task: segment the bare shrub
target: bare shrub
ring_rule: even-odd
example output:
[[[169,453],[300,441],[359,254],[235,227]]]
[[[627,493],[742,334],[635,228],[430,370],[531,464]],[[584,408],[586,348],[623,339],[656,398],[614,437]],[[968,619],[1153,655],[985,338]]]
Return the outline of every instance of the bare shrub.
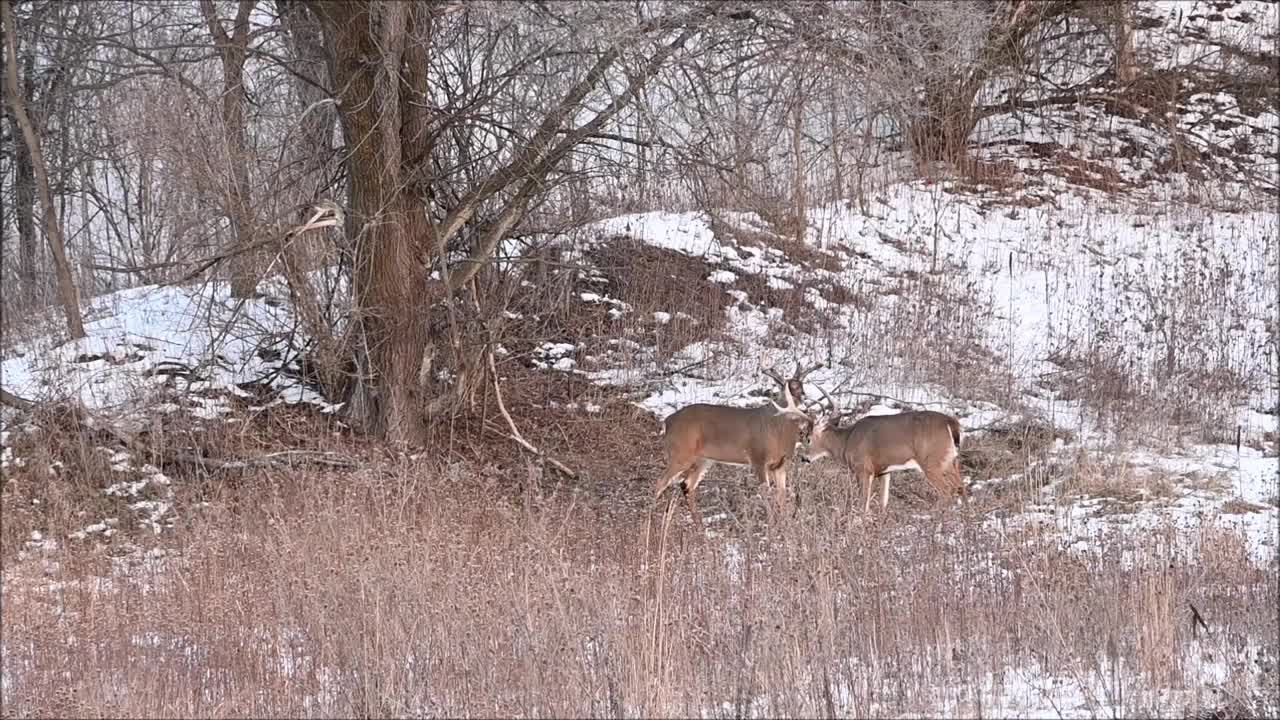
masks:
[[[633,308],[634,316],[628,324],[641,338],[650,333],[660,359],[669,358],[671,354],[696,341],[715,337],[723,329],[725,307],[729,301],[722,287],[707,280],[708,268],[704,260],[630,239],[616,238],[598,246],[586,254],[607,281],[610,293]],[[652,325],[654,313],[665,313],[670,316],[666,324]]]

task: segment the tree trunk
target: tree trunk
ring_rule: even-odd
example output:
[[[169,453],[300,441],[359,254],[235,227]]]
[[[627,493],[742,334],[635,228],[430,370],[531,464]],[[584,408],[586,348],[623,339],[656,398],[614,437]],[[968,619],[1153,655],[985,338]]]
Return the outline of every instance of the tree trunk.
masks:
[[[222,110],[223,130],[230,171],[229,186],[226,191],[225,210],[231,221],[235,240],[241,249],[255,242],[256,224],[252,206],[246,117],[247,99],[243,79],[249,32],[249,18],[256,0],[240,0],[231,36],[224,29],[211,0],[201,0],[200,5],[221,61],[223,74]],[[255,295],[258,277],[254,254],[243,250],[231,258],[232,273],[231,294],[232,298],[248,298]]]
[[[974,103],[985,74],[969,82],[928,91],[924,106],[925,114],[911,121],[907,130],[908,146],[916,160],[922,164],[945,162],[958,166],[962,165],[967,155],[968,140],[976,124]]]
[[[34,216],[36,197],[35,182],[30,153],[25,142],[17,142],[22,133],[16,114],[10,110],[7,114],[11,137],[14,143],[14,207],[15,221],[18,234],[18,277],[21,284],[17,294],[26,299],[36,299],[43,295],[42,288],[38,284],[37,268],[38,246]],[[24,81],[24,100],[29,102],[34,94],[33,74],[34,56],[32,50],[34,45],[29,44],[24,50],[22,74]],[[0,53],[6,73],[9,63],[7,53]]]
[[[285,184],[298,188],[298,201],[312,203],[322,200],[330,181],[333,133],[337,113],[325,90],[330,84],[330,75],[326,62],[323,38],[318,21],[305,5],[295,2],[281,2],[278,7],[288,40],[297,61],[294,78],[299,123],[297,135],[290,141],[291,166],[297,168],[298,175],[285,178]],[[331,399],[345,398],[347,394],[349,357],[342,337],[335,336],[334,329],[327,323],[322,307],[322,295],[308,274],[306,245],[314,241],[305,236],[292,238],[281,250],[282,266],[291,291],[294,307],[304,330],[313,344],[307,361],[314,367],[327,396]]]
[[[803,136],[804,102],[803,98],[797,98],[792,111],[793,118],[792,139],[793,171],[792,185],[793,225],[793,234],[797,243],[803,244],[807,225],[807,188],[803,150]]]
[[[318,202],[328,187],[332,168],[333,133],[336,120],[336,110],[325,89],[331,86],[330,72],[327,66],[323,35],[318,20],[305,5],[295,2],[284,2],[279,4],[280,15],[297,63],[295,71],[294,84],[299,115],[297,139],[293,144],[299,171],[302,202]]]
[[[829,123],[829,135],[831,159],[834,175],[834,186],[832,196],[832,202],[839,202],[844,196],[846,187],[841,151],[840,153],[842,130],[839,126],[837,98],[834,80],[831,85],[828,97]],[[824,235],[824,245],[826,240]]]
[[[54,262],[59,296],[66,318],[69,333],[72,339],[78,339],[86,336],[79,310],[79,294],[73,279],[60,226],[56,216],[46,167],[35,128],[27,112],[24,99],[20,92],[18,80],[16,48],[17,31],[10,2],[0,2],[0,16],[3,20],[7,53],[6,74],[7,93],[12,111],[22,132],[31,159],[32,171],[43,212],[47,238]]]
[[[393,3],[377,7],[348,3],[318,3],[311,6],[325,24],[333,59],[343,132],[349,149],[347,165],[351,191],[348,234],[353,240],[352,291],[360,337],[358,365],[361,372],[352,403],[367,431],[396,443],[423,446],[427,438],[421,375],[431,342],[426,319],[432,305],[426,288],[425,245],[433,235],[423,198],[415,196],[412,185],[400,182],[403,159],[401,133],[406,130],[397,88],[407,35],[407,6]],[[383,63],[369,63],[369,58],[380,58]]]
[[[1128,0],[1116,0],[1114,9],[1115,21],[1115,74],[1117,82],[1124,84],[1131,83],[1136,79],[1137,65],[1134,42],[1133,4]]]
[[[352,182],[352,214],[363,221],[361,250],[356,253],[353,284],[359,322],[368,355],[364,363],[374,376],[372,386],[363,389],[375,396],[364,403],[370,414],[362,418],[369,430],[393,442],[421,446],[426,440],[422,370],[433,341],[426,327],[432,306],[425,283],[426,274],[415,250],[414,238],[429,237],[430,231],[420,202],[394,187],[384,187],[379,179],[383,166],[369,157],[375,153],[357,153],[349,165]]]
[[[15,114],[10,113],[11,127],[11,135],[15,141],[15,210],[18,235],[18,275],[22,284],[21,293],[28,298],[36,298],[42,295],[38,284],[37,267],[38,240],[36,236],[34,209],[36,201],[35,180],[30,152],[25,142],[16,142],[22,133]]]
[[[733,117],[732,129],[733,177],[733,187],[720,190],[724,198],[718,204],[727,205],[734,208],[745,207],[744,199],[750,184],[748,165],[748,152],[743,107],[737,78],[733,78],[730,90],[732,99]]]

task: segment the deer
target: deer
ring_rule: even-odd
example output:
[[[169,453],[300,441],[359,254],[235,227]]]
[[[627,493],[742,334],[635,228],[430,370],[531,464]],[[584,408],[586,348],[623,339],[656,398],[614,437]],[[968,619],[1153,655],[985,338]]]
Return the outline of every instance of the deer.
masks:
[[[936,411],[907,411],[894,414],[865,416],[847,428],[839,428],[838,421],[849,413],[838,413],[834,401],[819,387],[831,408],[830,415],[816,423],[801,459],[806,464],[830,457],[851,469],[864,491],[863,513],[869,512],[873,478],[883,477],[880,503],[882,511],[887,509],[891,472],[906,469],[921,470],[938,495],[937,507],[947,506],[957,494],[967,504],[969,492],[960,475],[958,456],[962,427],[955,417]]]
[[[774,484],[778,506],[785,502],[787,464],[799,443],[813,427],[812,417],[796,403],[804,398],[803,379],[821,364],[802,370],[798,361],[795,373],[786,381],[771,368],[762,371],[781,386],[782,406],[770,398],[768,405],[751,408],[699,403],[686,406],[664,419],[662,431],[667,466],[656,482],[654,502],[658,501],[666,490],[683,477],[681,485],[690,514],[697,523],[703,522],[696,503],[696,488],[712,464],[750,465],[763,486]]]

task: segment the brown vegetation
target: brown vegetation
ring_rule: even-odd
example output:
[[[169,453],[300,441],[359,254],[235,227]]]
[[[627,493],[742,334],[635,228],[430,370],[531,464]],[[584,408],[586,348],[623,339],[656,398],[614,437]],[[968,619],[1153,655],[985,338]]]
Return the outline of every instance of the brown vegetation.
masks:
[[[56,554],[45,578],[28,562],[5,573],[5,716],[179,715],[314,716],[498,715],[579,716],[798,715],[932,713],[945,701],[963,716],[989,709],[1014,667],[1032,665],[1083,686],[1084,703],[1096,712],[1175,714],[1218,705],[1221,695],[1198,679],[1195,652],[1227,652],[1226,638],[1241,636],[1275,648],[1277,568],[1254,568],[1232,535],[1204,534],[1192,551],[1205,562],[1186,565],[1159,533],[1074,554],[1032,531],[1004,538],[975,515],[890,515],[867,523],[821,503],[808,503],[796,519],[767,533],[749,516],[703,541],[661,512],[617,517],[607,500],[534,483],[484,482],[472,467],[404,459],[375,462],[357,473],[258,473],[238,483],[208,482],[188,530],[161,543],[145,563],[112,569],[98,551],[78,544]],[[1242,668],[1221,690],[1258,708],[1262,702]],[[1155,683],[1185,691],[1175,704],[1145,689]],[[1193,632],[1189,603],[1208,621],[1209,633]]]

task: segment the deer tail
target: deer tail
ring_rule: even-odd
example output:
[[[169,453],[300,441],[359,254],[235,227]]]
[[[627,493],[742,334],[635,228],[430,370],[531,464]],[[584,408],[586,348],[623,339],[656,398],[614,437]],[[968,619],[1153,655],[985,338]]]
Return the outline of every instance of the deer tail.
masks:
[[[947,418],[950,431],[955,446],[958,450],[961,442],[961,427],[959,421],[952,417]]]

